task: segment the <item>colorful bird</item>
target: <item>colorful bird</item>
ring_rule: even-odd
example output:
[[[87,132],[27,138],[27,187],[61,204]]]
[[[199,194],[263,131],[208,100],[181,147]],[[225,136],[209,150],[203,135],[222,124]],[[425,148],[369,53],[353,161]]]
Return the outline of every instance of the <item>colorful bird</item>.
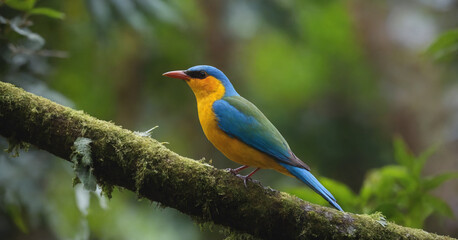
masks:
[[[225,74],[215,67],[204,65],[197,65],[186,70],[172,71],[162,74],[168,77],[182,79],[190,86],[195,95],[197,102],[199,119],[205,135],[212,144],[229,159],[244,166],[230,170],[235,174],[248,167],[257,167],[254,171],[246,176],[241,177],[246,185],[246,181],[259,169],[273,169],[286,175],[298,178],[326,200],[338,210],[343,211],[331,193],[311,174],[309,166],[296,157],[281,134],[256,106],[238,94]]]

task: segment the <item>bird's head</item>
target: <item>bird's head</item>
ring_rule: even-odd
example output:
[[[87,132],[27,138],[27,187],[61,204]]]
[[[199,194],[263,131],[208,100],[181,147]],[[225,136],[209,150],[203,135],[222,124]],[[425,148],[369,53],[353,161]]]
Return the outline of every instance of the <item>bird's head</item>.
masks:
[[[229,80],[223,72],[216,68],[211,66],[205,65],[198,65],[185,70],[172,71],[164,73],[163,75],[168,77],[182,79],[189,85],[198,99],[203,98],[210,96],[218,99],[224,96],[231,96],[238,95]]]

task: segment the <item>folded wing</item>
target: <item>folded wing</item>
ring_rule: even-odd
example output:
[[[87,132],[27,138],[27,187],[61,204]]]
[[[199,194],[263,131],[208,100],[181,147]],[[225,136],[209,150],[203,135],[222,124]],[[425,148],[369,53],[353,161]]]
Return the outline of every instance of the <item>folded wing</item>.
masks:
[[[275,159],[282,163],[305,169],[310,170],[309,166],[304,163],[293,154],[284,138],[268,119],[263,114],[257,107],[247,100],[240,96],[233,96],[229,97],[225,97],[220,100],[214,102],[213,109],[216,115],[219,127],[226,133],[232,137],[236,138],[248,145],[258,150],[271,156]]]

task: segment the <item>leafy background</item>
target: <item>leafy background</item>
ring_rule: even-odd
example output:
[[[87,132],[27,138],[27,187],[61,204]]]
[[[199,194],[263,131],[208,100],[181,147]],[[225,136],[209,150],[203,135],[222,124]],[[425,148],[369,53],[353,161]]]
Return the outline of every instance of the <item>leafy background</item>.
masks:
[[[389,221],[457,237],[458,193],[458,83],[458,4],[457,0],[363,1],[238,0],[224,1],[198,0],[187,1],[137,0],[62,1],[52,0],[2,0],[0,6],[0,80],[13,83],[29,91],[133,130],[143,131],[157,125],[152,137],[169,143],[169,147],[180,154],[198,159],[206,156],[218,168],[237,167],[213,148],[203,135],[198,122],[193,94],[183,82],[162,77],[163,72],[204,64],[217,66],[227,74],[240,94],[255,103],[281,131],[297,155],[311,166],[314,172],[336,197],[346,211],[361,213],[381,212]],[[89,192],[79,185],[72,187],[72,180],[75,174],[70,164],[32,147],[27,152],[12,150],[0,154],[0,235],[8,239],[184,239],[224,239],[228,233],[217,226],[197,225],[188,217],[172,209],[163,209],[155,204],[135,197],[132,193],[117,188],[109,201],[99,191]],[[294,194],[308,201],[326,205],[324,201],[298,181],[265,169],[254,176],[265,185]],[[8,141],[0,137],[0,148],[8,149]]]

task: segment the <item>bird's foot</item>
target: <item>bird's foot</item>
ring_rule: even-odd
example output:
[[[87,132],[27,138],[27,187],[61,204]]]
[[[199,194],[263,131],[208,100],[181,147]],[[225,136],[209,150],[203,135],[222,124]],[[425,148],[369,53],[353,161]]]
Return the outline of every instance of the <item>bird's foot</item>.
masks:
[[[245,176],[237,175],[239,178],[243,179],[245,187],[247,187],[247,180],[249,180],[253,182],[258,182],[258,183],[260,182],[251,179],[251,176],[259,170],[261,168],[258,168],[256,169],[252,172],[249,174]]]
[[[237,174],[242,170],[247,168],[250,166],[245,165],[235,169],[229,169],[231,168],[225,169],[234,175],[242,179],[244,182],[245,187],[247,187],[247,182],[248,180],[253,181],[251,178],[252,175],[257,172],[260,168],[256,168],[254,171],[249,174],[245,176]]]
[[[252,176],[246,175],[248,176],[239,175],[235,175],[238,177],[243,180],[245,187],[247,187],[247,181],[253,181],[251,177]]]

